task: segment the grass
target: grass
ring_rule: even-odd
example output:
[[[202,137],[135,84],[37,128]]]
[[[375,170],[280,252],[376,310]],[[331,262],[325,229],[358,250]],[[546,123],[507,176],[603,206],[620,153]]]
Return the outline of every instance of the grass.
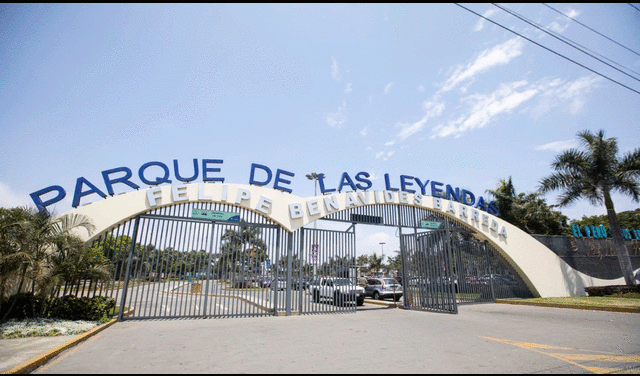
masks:
[[[590,308],[623,308],[640,309],[640,293],[626,293],[624,294],[620,294],[608,296],[563,297],[543,298],[520,299],[516,301],[522,304],[550,305],[559,306],[566,306]]]

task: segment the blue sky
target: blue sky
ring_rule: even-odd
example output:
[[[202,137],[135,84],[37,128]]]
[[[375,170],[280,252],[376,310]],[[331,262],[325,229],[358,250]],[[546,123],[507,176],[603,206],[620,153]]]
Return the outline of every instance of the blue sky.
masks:
[[[384,173],[397,180],[403,174],[442,182],[483,195],[501,179],[511,176],[518,192],[535,192],[541,179],[553,172],[550,165],[558,153],[574,145],[578,131],[604,129],[609,137],[616,137],[623,154],[640,146],[640,95],[509,32],[453,4],[227,4],[157,5],[121,4],[1,4],[0,9],[0,129],[1,135],[0,206],[33,205],[28,193],[56,184],[67,189],[67,198],[54,206],[58,214],[70,210],[76,179],[82,176],[103,189],[101,171],[126,166],[135,171],[146,162],[159,161],[170,165],[175,158],[187,169],[193,159],[224,159],[221,173],[227,183],[247,184],[252,162],[295,173],[290,187],[297,196],[313,196],[314,186],[305,176],[309,172],[325,173],[328,186],[337,186],[342,173],[369,172],[374,178],[374,190],[384,190]],[[627,4],[549,4],[555,9],[573,17],[574,21],[541,4],[510,4],[505,7],[619,65],[625,74],[585,55],[489,3],[465,6],[636,91],[640,91],[640,11]],[[605,210],[582,201],[561,210],[568,218],[605,214]],[[380,241],[394,244],[393,234],[375,230],[367,234],[368,250],[378,250]],[[628,198],[614,196],[618,212],[639,207]],[[636,52],[629,51],[574,22],[580,22]],[[557,194],[546,195],[549,204],[556,201]],[[101,198],[84,197],[82,204]],[[133,181],[145,187],[134,175]]]

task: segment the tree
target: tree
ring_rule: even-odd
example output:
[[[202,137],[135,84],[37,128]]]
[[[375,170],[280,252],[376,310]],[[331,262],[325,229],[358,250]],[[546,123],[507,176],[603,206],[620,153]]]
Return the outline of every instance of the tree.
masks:
[[[357,267],[360,268],[362,274],[365,274],[365,270],[369,270],[369,256],[365,254],[363,254],[357,258]]]
[[[87,217],[76,214],[67,214],[56,218],[46,211],[40,211],[27,207],[11,209],[11,215],[4,216],[2,220],[10,220],[1,224],[0,227],[11,230],[4,233],[4,241],[18,253],[20,261],[17,272],[18,285],[16,291],[18,293],[22,292],[27,282],[26,288],[31,290],[31,293],[43,295],[49,292],[56,279],[51,277],[54,269],[53,257],[60,252],[60,247],[67,245],[78,246],[77,236],[74,231],[83,227],[90,236],[95,227]],[[7,318],[14,307],[17,299],[17,295],[12,302],[10,307],[2,319],[2,322]]]
[[[640,230],[640,209],[636,209],[634,210],[617,213],[619,224],[621,228],[636,229]],[[579,220],[571,220],[570,225],[577,225],[581,227],[586,226],[598,226],[602,225],[606,228],[610,228],[609,219],[608,221],[607,215],[598,215],[594,216],[589,216],[591,217],[584,216]]]
[[[529,193],[516,193],[511,176],[507,180],[501,179],[498,183],[498,187],[494,190],[487,190],[495,199],[499,206],[501,218],[526,232],[530,234],[551,235],[568,235],[571,233],[568,224],[568,218],[557,211],[552,210],[552,207],[547,204],[541,193],[537,192]]]
[[[635,285],[634,277],[628,250],[625,244],[612,199],[610,194],[616,191],[629,196],[636,202],[640,202],[640,148],[618,157],[617,139],[613,138],[605,138],[605,132],[601,129],[596,135],[587,130],[577,134],[583,150],[573,148],[558,155],[552,165],[556,172],[540,181],[540,192],[545,193],[556,190],[564,191],[559,197],[559,206],[566,206],[581,198],[585,198],[593,205],[600,205],[604,204],[612,231],[612,236],[616,245],[618,259],[625,281],[627,285]]]
[[[399,251],[395,250],[396,256],[392,257],[393,256],[388,256],[388,266],[390,271],[394,271],[398,276],[401,272],[402,262],[402,258]]]
[[[231,230],[226,230],[221,239],[221,253],[218,260],[219,265],[218,272],[226,275],[230,272],[236,273],[242,270],[247,270],[254,273],[260,265],[268,258],[266,243],[260,238],[261,234],[261,229],[257,227],[252,227],[242,223],[239,231]]]
[[[383,267],[384,255],[380,256],[379,257],[375,251],[370,257],[369,255],[369,261],[370,269],[373,270],[376,276],[378,275],[380,269]]]

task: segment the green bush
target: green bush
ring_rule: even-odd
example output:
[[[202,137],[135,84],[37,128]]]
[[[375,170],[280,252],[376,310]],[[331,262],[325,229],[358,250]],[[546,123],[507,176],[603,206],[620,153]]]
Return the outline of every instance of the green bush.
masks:
[[[79,320],[98,321],[109,317],[115,306],[115,299],[110,297],[96,296],[91,298],[85,297],[66,296],[58,298],[51,298],[40,295],[35,295],[31,293],[21,293],[12,296],[2,302],[0,310],[0,319],[3,318],[15,300],[15,303],[6,319],[13,319],[22,320],[26,318],[34,318],[38,317],[63,319],[68,320]]]
[[[49,309],[48,316],[54,318],[73,320],[83,320],[98,321],[108,316],[110,311],[114,310],[115,304],[115,299],[110,297],[96,296],[92,298],[85,297],[65,296],[53,301]]]
[[[6,319],[15,319],[22,320],[26,318],[37,317],[41,317],[46,315],[46,312],[52,300],[46,296],[40,295],[35,295],[32,293],[18,293],[2,301],[2,305],[0,311],[0,320],[5,317],[5,316],[13,304],[13,307]]]

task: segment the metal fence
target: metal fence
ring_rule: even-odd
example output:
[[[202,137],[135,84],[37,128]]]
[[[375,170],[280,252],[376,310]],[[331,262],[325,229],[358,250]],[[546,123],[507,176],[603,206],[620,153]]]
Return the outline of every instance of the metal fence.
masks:
[[[65,285],[57,295],[91,296],[100,295],[114,297],[121,314],[128,308],[135,309],[126,319],[205,317],[212,318],[354,312],[362,302],[356,294],[356,226],[362,223],[398,227],[401,244],[404,304],[407,308],[456,313],[458,304],[488,301],[499,298],[532,296],[529,291],[506,261],[486,243],[475,240],[470,233],[438,213],[400,205],[374,205],[355,208],[330,215],[325,219],[349,223],[346,231],[306,228],[290,233],[261,215],[236,206],[216,203],[184,203],[147,212],[110,229],[90,245],[90,251],[103,255],[108,262],[111,274],[110,281],[82,280]],[[443,222],[442,230],[429,230],[421,227],[421,220]]]

